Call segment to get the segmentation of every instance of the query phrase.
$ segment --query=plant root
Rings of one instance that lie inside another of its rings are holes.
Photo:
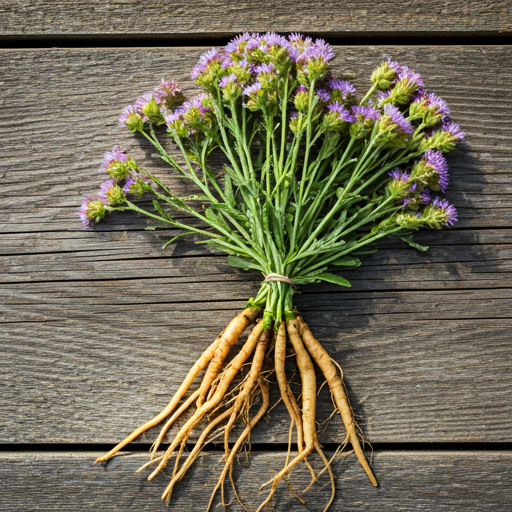
[[[249,324],[253,322],[259,314],[260,310],[256,308],[246,308],[235,317],[228,325],[218,338],[207,348],[192,367],[177,391],[165,409],[151,420],[147,422],[133,432],[111,450],[102,456],[98,457],[95,462],[101,462],[106,461],[141,434],[159,423],[171,414],[187,391],[196,377],[208,364],[215,356],[216,351],[220,344],[228,340],[234,344]]]
[[[313,335],[307,325],[300,316],[297,319],[305,346],[323,373],[327,381],[335,402],[345,426],[348,436],[358,460],[366,473],[372,484],[377,488],[378,484],[368,463],[365,457],[359,441],[355,426],[352,409],[350,405],[342,379],[339,375],[335,366],[327,352]]]
[[[335,480],[331,465],[336,456],[350,440],[358,459],[373,484],[377,483],[365,458],[358,436],[357,428],[343,383],[341,368],[328,355],[300,316],[288,315],[286,322],[276,322],[274,334],[270,322],[262,320],[256,323],[244,344],[229,363],[225,364],[229,351],[249,324],[255,322],[260,310],[256,308],[247,308],[234,318],[222,333],[200,356],[167,406],[160,414],[137,429],[108,453],[96,460],[105,461],[143,432],[160,422],[167,419],[150,450],[150,460],[136,471],[140,472],[155,465],[148,477],[151,481],[166,467],[171,457],[175,455],[172,476],[161,497],[169,504],[174,488],[191,467],[206,444],[221,436],[225,450],[221,460],[224,464],[208,505],[207,512],[212,508],[216,494],[221,488],[221,504],[225,509],[228,505],[225,494],[225,482],[228,475],[237,501],[247,511],[239,496],[233,478],[234,464],[245,445],[250,451],[250,435],[253,428],[269,410],[269,375],[275,371],[282,400],[290,416],[287,453],[284,467],[259,488],[271,487],[266,498],[256,511],[261,512],[271,500],[280,481],[286,479],[291,491],[301,502],[306,503],[293,488],[288,478],[289,472],[303,460],[311,474],[311,481],[300,494],[307,492],[324,472],[328,472],[332,491],[325,512],[333,502],[335,490]],[[318,440],[316,413],[317,390],[314,363],[320,368],[331,391],[334,406],[340,413],[347,431],[345,441],[329,460],[325,455]],[[297,399],[292,391],[285,372],[285,359],[295,356],[300,376],[302,391]],[[163,453],[157,453],[168,431],[190,408],[192,411]],[[182,457],[192,430],[206,417],[208,421],[190,452],[182,462]],[[309,463],[308,456],[316,451],[325,466],[317,475]],[[245,421],[245,427],[231,449],[229,442],[235,423]],[[194,380],[202,370],[206,370],[200,385],[179,405]],[[297,440],[297,455],[291,458],[291,446],[294,426]],[[251,419],[250,411],[258,399],[261,405]],[[287,338],[293,347],[294,354],[286,355]],[[267,362],[274,352],[273,368],[269,369]],[[250,367],[246,375],[235,380],[244,370],[245,366]]]

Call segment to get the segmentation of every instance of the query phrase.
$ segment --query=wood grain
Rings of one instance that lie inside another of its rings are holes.
[[[342,3],[332,0],[319,3],[313,0],[283,1],[264,0],[255,4],[246,0],[236,2],[205,0],[176,0],[172,2],[157,0],[150,2],[85,0],[80,2],[65,0],[26,0],[15,2],[1,0],[0,5],[0,34],[4,36],[72,36],[76,35],[99,36],[153,37],[179,39],[195,37],[229,36],[246,31],[269,31],[286,32],[304,31],[326,35],[403,35],[485,34],[498,35],[510,33],[512,25],[512,3],[507,0],[497,4],[488,0],[468,0],[462,3],[455,0],[432,0],[428,2],[377,0],[347,0]]]
[[[0,443],[70,442],[113,443],[160,410],[205,345],[210,342],[256,290],[262,276],[229,268],[224,258],[186,240],[162,253],[161,246],[172,231],[144,232],[147,221],[134,215],[113,216],[94,231],[82,231],[76,213],[80,196],[98,187],[103,178],[96,171],[103,153],[117,142],[128,148],[138,162],[165,176],[166,169],[149,158],[153,150],[115,125],[119,110],[164,77],[175,77],[189,93],[193,88],[187,74],[204,48],[101,49],[5,50],[0,54],[1,102],[0,209],[1,352],[4,411]],[[379,252],[364,258],[364,266],[344,274],[354,285],[350,291],[317,285],[306,288],[296,301],[314,331],[342,366],[357,419],[372,442],[459,441],[511,441],[510,422],[512,407],[510,400],[512,348],[508,342],[510,327],[512,197],[509,175],[512,159],[511,92],[512,50],[508,47],[438,47],[338,47],[335,70],[363,90],[372,69],[389,55],[420,72],[430,88],[448,100],[454,118],[467,133],[467,142],[449,157],[452,179],[448,197],[457,205],[461,220],[454,230],[419,233],[418,241],[432,246],[428,253],[418,253],[396,240],[384,241]],[[286,441],[288,416],[279,406],[254,435],[254,443]],[[333,419],[323,433],[323,442],[340,442],[344,436],[340,421]],[[319,399],[320,421],[330,415],[330,399],[324,392]],[[184,184],[174,179],[173,186],[182,191]],[[151,443],[153,431],[140,440]]]
[[[146,475],[133,472],[147,460],[147,454],[134,454],[117,457],[106,466],[92,464],[96,453],[88,452],[58,453],[10,452],[0,454],[0,473],[3,485],[0,494],[0,507],[4,510],[27,510],[27,504],[34,510],[49,512],[60,510],[74,512],[90,510],[140,512],[204,510],[222,467],[216,464],[220,454],[212,453],[202,456],[175,489],[169,509],[159,498],[168,481],[170,475],[162,475],[148,483]],[[418,451],[375,451],[373,458],[373,468],[381,486],[376,489],[371,486],[353,455],[336,458],[332,468],[337,476],[335,501],[330,510],[341,512],[357,510],[422,512],[436,510],[445,511],[490,512],[511,510],[512,506],[512,454],[508,451],[501,452],[483,451],[432,451],[427,453]],[[246,506],[253,511],[267,494],[258,491],[258,486],[272,476],[284,464],[285,454],[259,452],[250,454],[248,464],[241,458],[244,467],[237,466],[234,474],[240,496]],[[321,511],[331,495],[326,474],[302,497],[307,501],[303,506],[291,493],[285,482],[279,484],[272,508],[273,512],[297,511]],[[289,481],[296,491],[304,489],[309,482],[310,474],[303,466],[293,470]],[[234,499],[229,482],[226,486],[227,499]],[[228,510],[238,512],[242,509],[236,502]],[[310,457],[313,464],[319,467],[315,457]]]

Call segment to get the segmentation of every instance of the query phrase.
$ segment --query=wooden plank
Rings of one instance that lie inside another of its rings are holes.
[[[160,295],[158,301],[172,300],[173,295],[194,299],[194,286],[198,292],[205,287],[211,301],[226,295],[226,299],[244,297],[253,292],[262,279],[261,273],[237,270],[229,266],[224,255],[207,253],[191,241],[181,242],[162,253],[161,246],[169,236],[153,232],[109,233],[43,233],[37,234],[0,235],[0,246],[7,254],[0,256],[0,282],[5,283],[4,292],[6,296],[18,293],[37,293],[52,290],[56,296],[69,296],[69,291],[84,286],[91,292],[91,297],[117,295],[119,287],[130,289],[140,288],[140,279],[151,279],[151,296]],[[345,270],[344,275],[354,285],[351,291],[370,290],[389,290],[500,288],[511,285],[512,280],[510,230],[501,230],[424,232],[415,237],[417,241],[429,245],[429,252],[415,251],[396,238],[377,245],[379,251],[372,255],[363,256],[361,268]],[[218,292],[214,282],[242,282],[239,292],[233,297],[228,284]],[[323,284],[302,288],[313,292],[338,290],[336,286]],[[144,291],[139,294],[131,294],[120,300],[144,302],[148,299]],[[178,283],[187,283],[191,287],[182,287]],[[169,284],[177,285],[171,290],[167,288]],[[117,280],[128,280],[121,283],[113,284]],[[22,254],[8,254],[13,250]],[[110,285],[105,289],[106,280]]]
[[[66,0],[25,0],[21,2],[0,2],[0,34],[6,36],[63,36],[86,35],[130,36],[184,39],[195,37],[229,36],[245,31],[271,31],[284,32],[306,31],[326,35],[364,35],[431,34],[485,34],[500,35],[511,31],[511,3],[507,0],[498,4],[487,0],[468,0],[462,4],[454,0],[432,0],[427,3],[408,0],[393,2],[386,0],[347,0],[341,5],[335,0],[330,0],[320,3],[314,0],[280,1],[264,0],[256,4],[243,0],[234,5],[228,1],[180,0],[170,3],[163,0],[154,0],[150,3],[87,0],[77,3]]]
[[[141,164],[150,168],[150,148],[115,126],[119,109],[164,76],[178,78],[189,92],[193,89],[186,75],[203,49],[80,49],[3,51],[0,65],[3,79],[0,172],[3,178],[0,194],[1,220],[2,339],[0,349],[7,368],[4,373],[5,427],[0,435],[0,442],[114,442],[159,411],[202,349],[257,289],[261,276],[230,269],[223,258],[189,242],[180,243],[164,253],[159,249],[168,233],[141,231],[147,222],[132,216],[113,216],[95,232],[82,232],[76,214],[80,194],[97,187],[101,178],[95,173],[103,152],[116,142],[126,145]],[[509,47],[369,47],[340,47],[336,71],[362,88],[372,68],[389,55],[422,72],[427,83],[448,101],[456,119],[468,134],[467,144],[450,157],[453,189],[449,196],[457,205],[462,217],[457,229],[419,234],[418,240],[433,246],[428,253],[418,253],[396,241],[385,241],[380,252],[365,258],[365,266],[345,274],[354,284],[349,293],[328,285],[305,288],[297,303],[326,347],[343,367],[357,418],[371,441],[510,441],[510,349],[506,341],[510,327],[510,227],[512,200],[507,172],[512,162],[511,121],[506,113],[512,102],[509,83],[512,61]],[[287,439],[288,419],[282,408],[272,410],[272,421],[255,433],[254,442],[281,442]],[[333,419],[321,439],[338,443],[344,435],[339,420]],[[331,411],[328,395],[320,395],[319,419],[326,419]],[[140,440],[152,442],[154,431]]]
[[[220,453],[211,453],[200,457],[187,476],[175,488],[169,509],[159,498],[169,479],[169,474],[159,476],[150,482],[146,481],[146,474],[133,472],[147,460],[147,455],[138,453],[115,458],[106,466],[92,464],[96,453],[88,452],[60,453],[32,452],[0,453],[0,473],[3,483],[0,501],[1,510],[26,510],[79,512],[91,510],[152,512],[172,510],[176,512],[205,509],[221,469],[216,463]],[[512,509],[512,452],[480,451],[378,451],[374,452],[373,465],[380,487],[376,489],[370,485],[353,455],[336,458],[332,468],[337,476],[335,500],[330,510],[340,512],[358,510],[369,510],[381,512],[440,510],[454,512],[506,511]],[[242,468],[237,465],[234,475],[239,494],[245,505],[253,511],[266,496],[265,492],[258,493],[258,486],[271,477],[284,464],[285,454],[258,452],[249,455],[249,463]],[[291,493],[284,481],[278,486],[272,508],[273,512],[296,511],[320,511],[329,499],[330,493],[328,478],[325,473],[306,494],[300,496],[307,501],[303,506]],[[297,492],[309,484],[310,474],[305,468],[300,466],[291,473],[289,482]],[[230,485],[226,483],[227,500],[235,500]],[[235,512],[243,510],[235,501],[229,510]]]

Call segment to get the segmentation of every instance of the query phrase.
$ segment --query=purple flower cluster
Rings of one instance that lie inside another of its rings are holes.
[[[460,126],[455,123],[452,122],[442,123],[441,129],[452,137],[459,141],[463,141],[465,137],[465,133],[461,131]]]
[[[243,93],[246,96],[250,96],[262,89],[262,84],[259,82],[254,82],[253,84],[244,88]]]
[[[82,198],[81,205],[79,209],[78,214],[84,228],[91,229],[95,221],[93,216],[89,217],[89,213],[92,213],[92,205],[96,202],[92,196],[87,196]],[[99,203],[103,203],[100,200]],[[98,204],[95,208],[97,209]]]
[[[425,165],[433,170],[438,176],[438,184],[444,194],[449,183],[449,179],[448,166],[447,162],[442,153],[437,151],[431,150],[427,150],[424,155],[424,161]]]
[[[361,122],[368,120],[376,121],[382,116],[375,108],[371,107],[357,106],[352,107],[352,112],[354,116],[356,121]]]
[[[410,134],[413,132],[413,128],[410,122],[407,120],[396,106],[389,104],[385,104],[383,108],[385,115],[389,116],[393,124],[395,124],[402,133],[406,134]]]
[[[343,100],[346,100],[349,95],[353,95],[356,93],[356,89],[351,83],[335,78],[331,78],[328,82],[328,84],[331,89],[340,91]]]
[[[393,178],[395,181],[407,182],[409,178],[409,174],[406,172],[402,172],[397,168],[391,172],[390,171],[389,176]]]
[[[213,110],[205,105],[205,101],[208,97],[206,93],[202,93],[185,102],[173,112],[169,113],[165,116],[165,121],[169,129],[175,130],[180,128],[177,132],[180,136],[196,134],[197,129],[206,129],[210,127],[212,122],[208,115]],[[177,121],[180,121],[179,126],[175,125]]]
[[[221,65],[226,58],[226,55],[222,53],[219,48],[212,48],[207,51],[200,56],[199,62],[192,70],[190,75],[193,80],[196,80],[201,74],[207,70],[209,65],[213,62],[217,62]]]
[[[339,114],[339,118],[348,123],[352,123],[356,122],[356,118],[349,110],[345,109],[344,105],[339,104],[337,101],[327,106],[327,109],[332,112],[335,112]],[[352,112],[354,109],[359,107],[352,107]]]
[[[237,78],[235,74],[230,74],[230,75],[223,77],[219,82],[219,86],[220,88],[224,88],[231,82],[236,82]]]
[[[457,212],[454,206],[448,203],[448,199],[441,199],[437,197],[431,202],[434,209],[440,210],[445,217],[444,224],[449,227],[453,227],[454,223],[458,220]]]
[[[102,163],[99,169],[99,172],[108,172],[108,169],[113,165],[117,165],[120,163],[125,162],[130,158],[124,152],[121,147],[115,146],[112,150],[105,153]]]
[[[322,102],[326,103],[330,101],[331,97],[331,93],[325,89],[318,89],[316,92],[317,95]]]
[[[137,99],[133,105],[129,105],[123,109],[119,118],[119,124],[124,127],[128,127],[132,131],[136,131],[143,128],[144,123],[153,122],[159,123],[163,122],[163,116],[169,109],[173,109],[184,101],[184,97],[177,83],[172,80],[168,81],[162,79],[160,83],[153,91],[149,91],[143,94]]]

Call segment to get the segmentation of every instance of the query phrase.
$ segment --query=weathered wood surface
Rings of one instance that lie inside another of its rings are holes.
[[[160,249],[169,232],[145,232],[146,220],[133,216],[114,216],[92,233],[81,230],[76,214],[80,195],[96,188],[102,177],[95,172],[104,151],[118,141],[142,164],[150,167],[150,147],[115,126],[119,110],[164,76],[177,78],[190,91],[188,72],[203,49],[99,49],[2,51],[0,64],[2,109],[0,171],[2,177],[0,235],[2,298],[3,421],[0,442],[114,442],[160,410],[203,348],[257,289],[261,276],[230,269],[223,256],[207,253],[203,247],[182,241],[163,253]],[[373,68],[388,55],[420,71],[429,87],[448,101],[454,117],[467,133],[467,140],[449,159],[453,179],[448,197],[458,205],[461,221],[454,230],[422,233],[417,240],[432,245],[428,253],[418,253],[397,241],[385,241],[382,252],[366,257],[362,268],[345,273],[354,285],[350,291],[322,285],[307,287],[297,301],[313,330],[344,369],[349,392],[359,422],[372,442],[463,441],[511,441],[511,360],[510,269],[512,201],[509,171],[512,160],[511,92],[512,50],[508,47],[337,47],[336,71],[363,89]],[[281,442],[287,438],[288,417],[279,406],[253,437],[254,442]],[[344,436],[339,420],[333,419],[322,436],[323,441],[339,442]],[[329,416],[329,399],[325,393],[320,398],[320,420]],[[154,432],[140,440],[151,443]],[[157,164],[156,170],[163,175],[166,169]]]
[[[486,0],[432,0],[428,2],[405,0],[398,2],[387,0],[349,0],[342,2],[331,0],[320,3],[313,0],[283,1],[265,0],[256,3],[245,0],[236,2],[212,0],[180,0],[176,1],[154,0],[150,2],[85,0],[78,2],[67,0],[25,0],[14,2],[2,0],[0,4],[0,36],[43,36],[104,35],[113,36],[162,37],[180,39],[232,35],[245,31],[272,31],[285,32],[304,31],[329,35],[397,35],[481,34],[499,35],[510,33],[512,26],[512,3],[508,0],[497,3]]]
[[[159,498],[168,482],[169,475],[160,476],[150,482],[146,480],[147,473],[134,473],[147,459],[147,454],[136,454],[117,457],[106,466],[92,464],[96,453],[86,452],[62,453],[44,453],[18,452],[0,454],[0,475],[2,479],[0,506],[2,510],[35,510],[47,512],[61,510],[68,512],[95,510],[106,511],[140,512],[205,510],[221,469],[217,464],[219,453],[212,453],[202,456],[183,481],[176,486],[169,509]],[[335,501],[330,509],[337,512],[359,510],[385,512],[421,512],[437,510],[444,512],[459,510],[467,512],[504,511],[512,509],[512,453],[485,451],[407,451],[375,451],[372,464],[381,487],[374,489],[352,455],[336,458],[333,468],[337,476]],[[244,468],[238,466],[234,473],[241,499],[251,511],[267,496],[265,492],[258,493],[258,487],[282,467],[286,454],[258,452],[249,455],[249,464],[241,457]],[[305,507],[294,497],[284,481],[278,487],[272,510],[276,512],[295,511],[321,511],[331,495],[328,479],[325,473],[320,479],[302,498],[306,500]],[[310,475],[304,466],[293,470],[289,482],[299,492],[309,484]],[[229,481],[226,485],[227,499],[234,500]],[[235,502],[229,510],[237,512],[243,509]]]

